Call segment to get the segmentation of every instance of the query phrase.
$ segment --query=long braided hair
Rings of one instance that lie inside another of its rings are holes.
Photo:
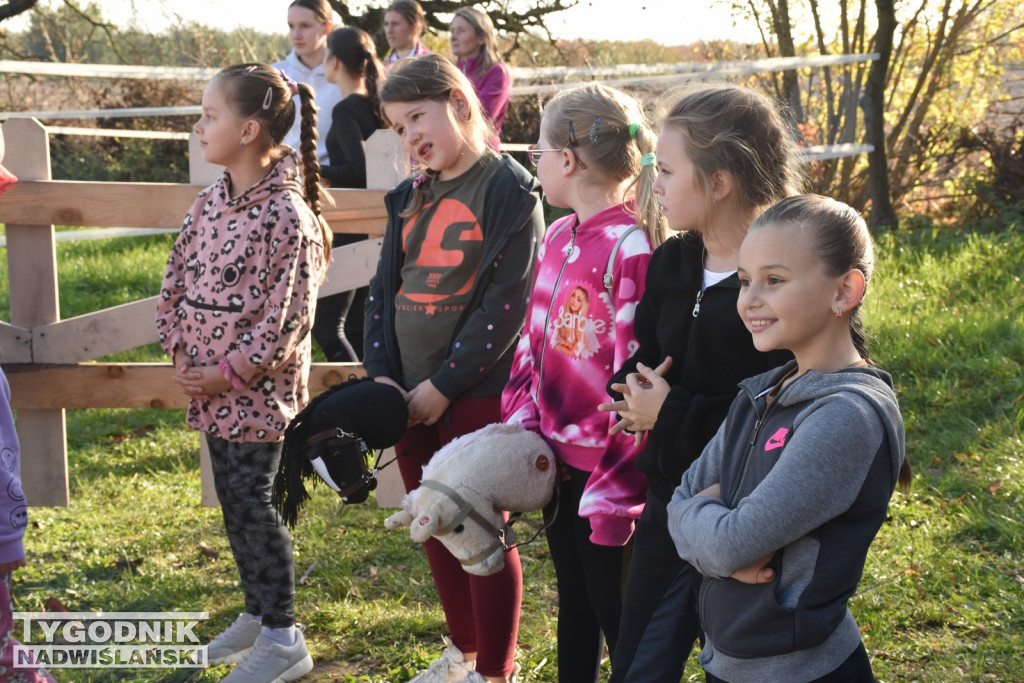
[[[259,63],[245,63],[226,67],[213,78],[222,87],[229,105],[235,114],[244,119],[253,119],[260,124],[262,142],[275,161],[285,157],[287,148],[282,146],[283,139],[293,125],[296,113],[293,95],[298,94],[300,101],[300,146],[299,153],[302,169],[304,198],[317,218],[321,228],[326,257],[329,258],[332,234],[321,214],[323,199],[320,181],[320,165],[317,155],[317,110],[314,91],[309,85],[292,81],[271,66]]]

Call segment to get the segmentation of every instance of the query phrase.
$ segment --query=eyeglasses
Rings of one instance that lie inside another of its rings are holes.
[[[538,165],[541,158],[542,153],[547,152],[557,152],[562,150],[560,149],[541,149],[535,144],[530,144],[527,149],[527,153],[531,164],[535,167]]]

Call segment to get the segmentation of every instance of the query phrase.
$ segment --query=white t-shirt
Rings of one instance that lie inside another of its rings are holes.
[[[719,272],[711,271],[705,268],[704,271],[704,278],[703,280],[704,288],[710,287],[725,279],[737,271],[734,270],[725,272]]]
[[[317,154],[321,164],[328,164],[328,157],[326,147],[326,139],[331,126],[332,113],[335,105],[343,99],[337,86],[326,81],[322,63],[312,69],[308,68],[293,50],[285,60],[272,64],[275,68],[279,69],[296,82],[305,83],[311,86],[316,94],[315,100],[318,108],[318,131]],[[282,142],[298,151],[300,144],[301,103],[297,95],[294,99],[296,110],[296,117],[293,126]]]

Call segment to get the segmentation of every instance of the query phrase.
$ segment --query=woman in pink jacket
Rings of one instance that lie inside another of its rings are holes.
[[[469,77],[494,130],[492,147],[497,150],[503,124],[510,99],[512,83],[509,67],[502,62],[495,43],[494,26],[488,15],[472,7],[464,7],[457,10],[450,26],[450,45],[458,67]]]

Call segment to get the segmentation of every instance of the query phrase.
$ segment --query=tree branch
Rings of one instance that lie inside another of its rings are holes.
[[[0,4],[0,21],[19,15],[29,10],[36,5],[37,0],[8,0],[4,4]]]

